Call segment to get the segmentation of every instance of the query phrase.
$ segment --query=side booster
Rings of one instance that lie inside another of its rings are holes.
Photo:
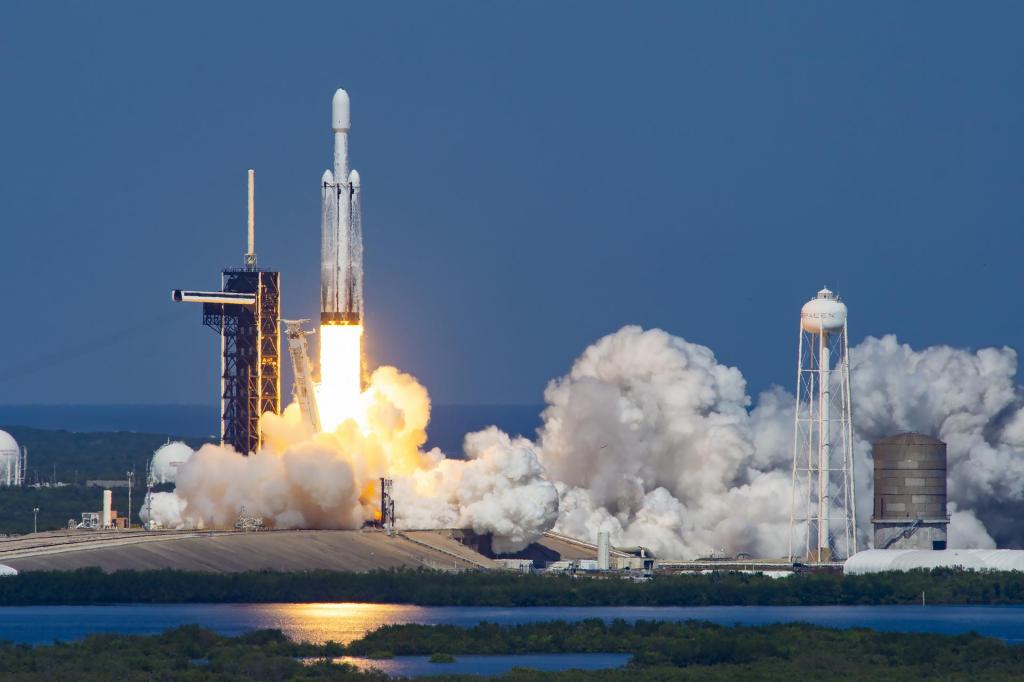
[[[322,182],[321,325],[361,325],[363,320],[363,254],[360,199],[360,180],[358,172],[348,168],[348,132],[350,128],[350,101],[346,90],[337,89],[332,100],[332,125],[334,136],[334,168],[323,173]]]

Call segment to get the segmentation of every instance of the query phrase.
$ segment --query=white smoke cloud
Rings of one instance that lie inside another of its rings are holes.
[[[972,512],[979,523],[968,523],[966,517],[953,514],[958,546],[987,547],[994,536],[1001,546],[1021,546],[1024,541],[1019,522],[1024,510],[1024,414],[1020,397],[1021,390],[1016,381],[1017,353],[1011,348],[986,348],[973,352],[941,345],[917,351],[888,334],[880,339],[870,337],[851,351],[853,366],[851,373],[855,429],[860,437],[870,441],[898,431],[916,431],[936,436],[947,443],[949,500],[965,513]]]
[[[950,519],[948,530],[948,543],[950,547],[969,549],[994,549],[998,546],[995,541],[986,530],[984,525],[975,515],[973,511],[969,510],[959,511],[955,502],[949,503]]]
[[[386,475],[395,480],[399,528],[465,527],[494,535],[493,546],[499,552],[516,552],[549,528],[593,542],[600,530],[610,531],[614,545],[643,545],[666,557],[692,558],[720,551],[770,557],[788,554],[794,398],[786,389],[773,387],[751,401],[740,370],[720,364],[710,349],[660,331],[628,326],[593,343],[575,362],[567,375],[551,382],[545,392],[546,408],[536,442],[510,437],[493,427],[466,437],[467,460],[452,460],[437,450],[423,451],[431,406],[426,389],[408,375],[387,367],[375,371],[365,396],[367,425],[345,422],[333,433],[309,434],[293,404],[281,416],[264,415],[265,449],[247,458],[221,447],[205,446],[178,467],[175,498],[154,498],[154,517],[173,527],[231,526],[243,507],[272,527],[355,528],[375,516],[379,499],[378,478]],[[858,517],[862,545],[869,540],[872,491],[871,441],[894,433],[911,430],[936,435],[948,444],[951,547],[1021,546],[1024,536],[1017,521],[1024,512],[1024,414],[1016,381],[1017,355],[1011,348],[987,348],[975,352],[940,346],[917,351],[887,336],[867,339],[851,349]]]
[[[281,416],[268,414],[260,421],[266,446],[246,457],[225,446],[205,445],[185,458],[177,471],[175,492],[153,495],[153,518],[164,527],[177,528],[232,527],[241,513],[262,519],[266,526],[278,528],[354,529],[375,518],[380,500],[379,479],[385,475],[395,481],[397,527],[402,528],[470,527],[481,533],[491,533],[496,552],[519,551],[554,524],[559,502],[555,487],[547,481],[531,442],[521,439],[514,440],[494,429],[467,436],[468,461],[447,459],[439,450],[423,451],[430,408],[428,393],[415,379],[387,366],[374,372],[365,396],[366,429],[349,419],[334,432],[311,434],[301,418],[297,405],[290,405]]]
[[[661,556],[694,557],[719,551],[762,550],[778,555],[777,539],[782,537],[782,553],[787,549],[789,477],[767,473],[783,455],[784,431],[771,416],[786,411],[768,400],[758,419],[766,449],[760,458],[745,383],[739,370],[719,364],[710,349],[658,331],[630,326],[603,338],[586,350],[566,376],[549,384],[544,396],[548,404],[539,437],[542,460],[552,477],[563,484],[563,511],[556,530],[593,541],[599,530],[609,530],[614,544],[648,546]]]
[[[145,526],[149,528],[150,514],[152,508],[152,517],[161,529],[182,529],[186,526],[182,516],[186,503],[182,498],[171,492],[151,492],[146,495],[139,513],[140,519]]]
[[[524,438],[511,439],[495,427],[466,436],[465,450],[469,460],[463,467],[461,479],[454,492],[460,508],[460,523],[471,527],[479,533],[490,532],[494,534],[493,550],[499,553],[511,552],[523,548],[553,526],[557,518],[558,508],[558,494],[554,485],[545,478],[545,472],[531,443]]]
[[[760,394],[753,410],[739,371],[719,364],[710,350],[658,331],[626,327],[588,347],[565,377],[550,384],[540,439],[542,461],[559,485],[563,505],[557,529],[592,541],[599,530],[610,530],[614,542],[646,545],[667,556],[692,557],[718,550],[780,557],[788,552],[794,396],[778,386]],[[872,493],[871,441],[905,430],[933,434],[948,443],[951,547],[1020,546],[1024,538],[1017,521],[1024,512],[1024,415],[1016,382],[1017,356],[1011,348],[987,348],[974,352],[942,346],[916,351],[889,336],[869,338],[851,350],[855,437],[854,460],[861,542],[869,540]]]
[[[155,483],[175,483],[178,467],[192,456],[193,451],[189,445],[179,441],[168,443],[158,449],[154,454],[151,465]]]

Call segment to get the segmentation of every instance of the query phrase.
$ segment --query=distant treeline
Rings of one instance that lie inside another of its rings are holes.
[[[144,485],[146,470],[154,452],[168,441],[181,440],[196,449],[209,439],[190,437],[181,437],[155,433],[115,432],[76,432],[61,430],[48,430],[17,426],[0,426],[14,437],[20,445],[28,448],[27,484],[60,482],[73,485],[82,484],[89,479],[125,479],[128,471],[133,469],[137,479]]]
[[[511,654],[620,652],[633,654],[626,669],[581,672],[543,673],[517,669],[503,677],[514,680],[659,680],[806,679],[817,676],[850,679],[1019,679],[1024,673],[1024,647],[972,634],[956,636],[880,633],[862,629],[836,630],[801,624],[723,627],[706,623],[612,622],[594,620],[577,623],[555,622],[513,626],[483,624],[473,627],[402,625],[384,627],[346,646],[335,643],[320,645],[295,643],[276,630],[257,631],[231,638],[194,626],[185,626],[154,636],[94,635],[78,642],[33,647],[0,643],[0,668],[7,679],[160,680],[384,680],[382,673],[362,672],[349,665],[333,663],[333,658],[345,654],[384,657],[397,654]],[[431,679],[479,679],[450,676]]]
[[[108,575],[95,568],[64,572],[30,572],[0,579],[0,605],[43,604],[156,603],[210,603],[346,601],[427,605],[494,606],[606,606],[629,605],[656,606],[751,605],[871,605],[920,603],[924,592],[929,604],[1024,604],[1024,579],[1020,573],[981,573],[945,569],[860,576],[815,573],[775,579],[759,575],[724,573],[656,577],[652,582],[636,583],[615,578],[593,579],[486,572],[456,574],[410,570],[357,573],[322,571],[298,572],[253,572],[220,574],[180,571],[122,571]]]
[[[102,506],[102,488],[85,486],[80,484],[51,488],[46,487],[0,488],[0,534],[22,535],[33,532],[33,509],[38,508],[38,528],[39,532],[66,528],[69,520],[80,522],[82,512],[98,512]],[[139,514],[146,492],[144,473],[137,480],[132,492],[132,524],[140,524]],[[117,487],[113,489],[113,507],[122,517],[128,513],[128,487]],[[155,490],[171,490],[170,484],[156,487]]]
[[[135,486],[132,491],[132,521],[139,524],[138,513],[144,499],[147,467],[155,451],[169,440],[183,440],[196,449],[204,442],[199,438],[182,438],[160,434],[123,432],[97,433],[79,433],[68,431],[53,431],[17,426],[3,426],[20,444],[28,448],[27,488],[0,488],[0,534],[25,534],[33,531],[33,509],[38,508],[38,531],[65,528],[69,519],[80,521],[82,512],[98,511],[101,506],[101,488],[85,486],[88,480],[126,480],[128,471],[135,472]],[[113,507],[123,516],[128,513],[127,487],[114,487],[113,492]],[[165,486],[160,489],[170,489],[174,486]],[[35,483],[46,487],[32,487]]]
[[[506,626],[485,623],[469,628],[440,625],[387,625],[346,646],[347,654],[380,657],[390,655],[568,653],[624,652],[632,654],[631,670],[645,674],[641,679],[807,679],[819,676],[861,680],[894,677],[901,679],[961,678],[1014,679],[1024,675],[1024,645],[1012,645],[973,633],[956,636],[929,634],[881,633],[865,629],[832,629],[800,623],[762,626],[724,626],[695,621],[680,623],[618,620],[608,623],[596,619],[573,623],[553,622]]]

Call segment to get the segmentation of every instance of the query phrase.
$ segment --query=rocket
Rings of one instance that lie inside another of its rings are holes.
[[[345,89],[338,89],[332,98],[332,126],[334,138],[334,156],[333,169],[325,170],[322,180],[321,325],[363,325],[363,256],[360,199],[360,179],[357,171],[348,169],[348,134],[350,127],[350,99]]]

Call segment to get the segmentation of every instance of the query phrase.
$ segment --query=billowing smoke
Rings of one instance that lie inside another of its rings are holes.
[[[168,443],[161,447],[154,453],[151,466],[154,483],[172,483],[176,481],[177,469],[192,456],[193,450],[185,443],[178,441]]]
[[[890,335],[879,339],[869,337],[852,351],[851,385],[854,398],[854,424],[859,437],[869,441],[900,431],[916,431],[936,436],[948,444],[949,500],[956,505],[950,526],[951,544],[961,547],[992,547],[994,538],[1002,546],[1022,546],[1024,535],[1019,523],[1024,507],[1024,413],[1016,380],[1017,353],[1009,348],[987,348],[972,352],[940,345],[916,352]]]
[[[264,416],[265,449],[247,458],[221,447],[205,446],[178,468],[176,492],[154,497],[153,518],[178,527],[231,526],[242,508],[275,527],[355,528],[376,515],[378,502],[377,478],[386,475],[395,480],[398,523],[403,528],[467,527],[493,534],[496,552],[517,551],[549,528],[593,542],[600,530],[611,531],[613,545],[644,545],[662,556],[690,558],[718,551],[782,557],[788,550],[794,397],[777,386],[750,400],[741,371],[718,363],[711,350],[661,331],[627,326],[588,347],[565,376],[551,382],[545,393],[546,407],[536,441],[510,437],[493,427],[466,437],[467,460],[452,460],[436,449],[424,452],[430,405],[426,390],[409,376],[387,367],[377,370],[365,395],[365,426],[348,420],[332,433],[308,434],[294,405],[281,416]],[[868,339],[851,349],[859,528],[863,545],[869,540],[871,505],[870,442],[903,430],[934,434],[948,443],[951,547],[1022,546],[1024,533],[1015,521],[1024,511],[1024,415],[1016,376],[1017,354],[1009,348],[989,348],[974,352],[941,346],[916,351],[889,336]]]
[[[788,549],[794,396],[777,386],[761,394],[752,410],[739,371],[718,364],[710,350],[658,331],[627,327],[589,347],[566,376],[549,384],[540,443],[541,459],[560,486],[562,505],[557,530],[590,539],[600,530],[611,530],[614,543],[645,545],[670,556],[692,557],[718,550],[768,556],[784,555]],[[1024,533],[1014,521],[1024,512],[1024,416],[1015,377],[1018,362],[1014,350],[990,348],[972,352],[942,346],[916,351],[889,336],[872,338],[851,349],[858,515],[862,544],[869,540],[872,491],[871,441],[903,430],[934,434],[948,443],[951,546],[965,547],[1021,546]]]
[[[334,432],[312,434],[293,403],[280,415],[266,414],[261,423],[266,446],[246,457],[227,447],[206,444],[178,466],[175,492],[153,494],[153,520],[165,528],[232,527],[241,514],[262,519],[267,526],[278,528],[353,529],[375,518],[380,503],[379,477],[393,478],[398,498],[397,525],[401,528],[470,527],[481,533],[491,533],[496,551],[518,551],[554,524],[559,503],[554,485],[547,481],[532,444],[524,439],[512,440],[495,429],[467,436],[469,460],[450,460],[437,450],[423,451],[431,403],[425,389],[411,377],[387,366],[376,370],[363,397],[363,427],[354,419],[343,422]],[[143,519],[148,521],[148,500],[144,502]]]
[[[139,513],[141,522],[148,528],[151,518],[158,527],[166,529],[182,529],[186,527],[183,518],[183,510],[186,502],[174,493],[170,492],[151,492],[146,495]]]
[[[750,413],[745,382],[739,370],[719,364],[709,349],[659,331],[630,326],[598,341],[584,352],[566,376],[551,383],[545,393],[546,407],[539,439],[542,461],[561,486],[563,506],[556,529],[566,534],[593,539],[600,530],[610,530],[613,544],[648,546],[661,556],[690,557],[721,551],[743,550],[766,557],[788,551],[789,489],[788,457],[772,450],[786,445],[784,420],[788,418],[791,444],[792,406],[788,417],[777,393],[768,395],[764,416]],[[758,453],[755,426],[760,421],[765,450]]]

